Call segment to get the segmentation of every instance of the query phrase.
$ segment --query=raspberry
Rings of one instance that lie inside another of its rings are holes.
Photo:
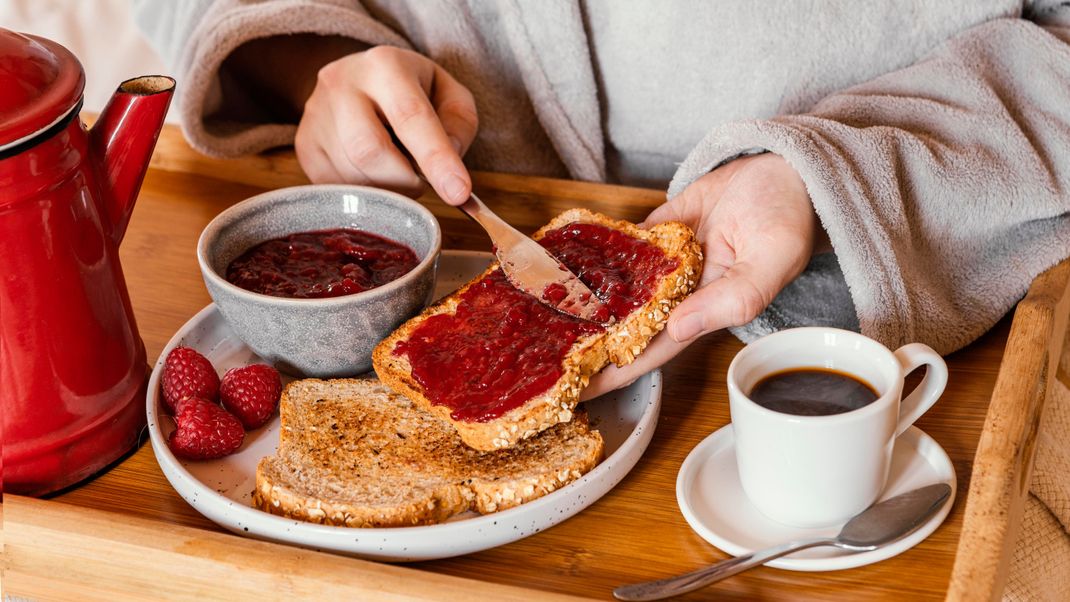
[[[282,385],[280,375],[273,367],[263,364],[253,365],[231,369],[224,375],[220,389],[220,394],[223,407],[239,418],[247,430],[255,429],[263,425],[272,417],[280,399]]]
[[[203,460],[219,458],[231,454],[240,447],[244,439],[244,431],[239,420],[214,403],[201,398],[193,397],[182,399],[174,418],[177,426],[168,439],[168,445],[175,455],[186,459]]]
[[[166,406],[173,412],[177,411],[178,402],[188,397],[196,397],[209,400],[217,399],[220,383],[218,375],[209,360],[193,349],[186,347],[176,347],[167,355],[161,378],[163,397]]]

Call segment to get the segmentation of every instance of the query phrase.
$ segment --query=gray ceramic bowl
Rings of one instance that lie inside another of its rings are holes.
[[[259,355],[287,373],[316,377],[333,377],[353,375],[370,370],[372,348],[402,322],[426,306],[433,292],[441,242],[440,226],[430,212],[415,201],[388,191],[367,187],[336,185],[314,185],[281,189],[254,196],[223,211],[202,231],[197,248],[198,260],[208,292],[233,331]],[[354,227],[398,241],[413,249],[420,261],[414,269],[398,279],[377,288],[346,296],[322,299],[291,299],[253,293],[225,281],[226,268],[233,259],[260,242],[294,233],[345,227]]]

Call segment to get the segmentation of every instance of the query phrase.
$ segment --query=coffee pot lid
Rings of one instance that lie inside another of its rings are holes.
[[[43,38],[0,28],[0,150],[8,149],[31,139],[37,134],[61,122],[74,110],[82,96],[85,80],[82,66],[74,55],[61,45]]]

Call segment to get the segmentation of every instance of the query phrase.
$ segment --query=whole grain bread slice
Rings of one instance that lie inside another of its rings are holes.
[[[626,221],[618,220],[584,209],[572,209],[557,216],[532,236],[537,240],[548,231],[574,223],[592,223],[616,229],[632,237],[644,240],[658,247],[668,256],[679,259],[678,267],[659,280],[647,302],[602,332],[578,338],[563,359],[563,374],[547,391],[492,420],[481,422],[454,420],[448,407],[432,404],[412,374],[412,367],[406,357],[394,354],[395,347],[409,336],[426,319],[439,313],[455,313],[461,295],[471,286],[498,268],[497,262],[467,284],[405,323],[377,346],[373,353],[373,364],[378,377],[394,390],[413,400],[422,408],[451,424],[469,447],[484,451],[509,448],[557,424],[572,421],[580,393],[588,384],[590,377],[612,362],[620,367],[631,363],[665,325],[670,311],[694,290],[702,269],[703,259],[700,246],[690,228],[678,222],[663,223],[646,230]]]
[[[486,513],[507,509],[542,496],[568,484],[593,468],[601,459],[604,445],[600,434],[589,427],[585,415],[547,431],[509,450],[482,453],[463,444],[454,428],[373,379],[306,380],[292,382],[285,388],[280,405],[282,430],[277,454],[263,458],[258,465],[253,505],[270,513],[315,523],[354,527],[394,527],[436,523],[468,510]]]

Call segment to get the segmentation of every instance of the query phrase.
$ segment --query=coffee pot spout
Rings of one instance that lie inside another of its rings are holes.
[[[124,81],[118,88],[89,132],[90,155],[96,166],[111,235],[117,244],[122,240],[152,153],[160,132],[174,91],[175,81],[167,76],[145,76]]]

